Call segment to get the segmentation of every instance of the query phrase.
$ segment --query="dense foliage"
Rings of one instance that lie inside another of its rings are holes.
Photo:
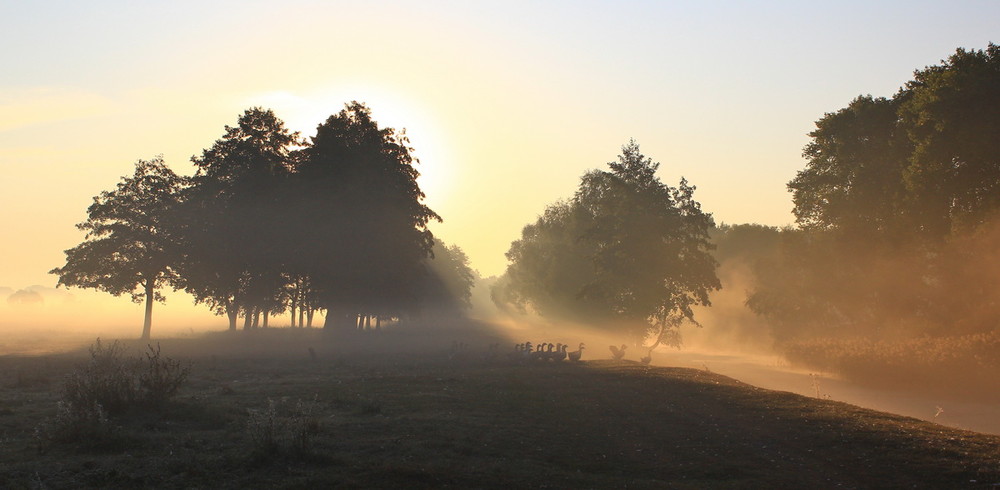
[[[100,194],[88,211],[91,217],[78,227],[88,232],[85,243],[67,251],[67,265],[53,270],[62,285],[97,288],[117,295],[131,291],[135,300],[148,299],[144,337],[149,337],[151,302],[164,284],[185,290],[216,313],[228,315],[230,329],[235,329],[241,315],[246,329],[268,326],[268,316],[291,311],[292,326],[311,325],[316,310],[326,310],[327,327],[366,328],[385,319],[417,315],[427,308],[456,313],[468,307],[474,275],[461,248],[437,243],[426,225],[441,218],[424,204],[407,138],[390,128],[379,128],[367,107],[354,101],[320,125],[311,141],[304,141],[269,110],[254,108],[245,111],[234,126],[226,126],[224,136],[191,160],[198,169],[189,180],[176,176],[160,159],[137,163],[135,176],[123,179],[116,190]],[[435,261],[435,246],[443,259]]]
[[[538,220],[523,229],[521,239],[513,242],[507,254],[510,264],[493,297],[501,303],[508,302],[521,307],[530,306],[543,315],[568,319],[621,332],[638,345],[651,335],[656,345],[663,343],[675,345],[679,342],[678,328],[683,321],[694,321],[693,305],[709,305],[708,292],[719,288],[708,232],[714,221],[693,198],[694,187],[682,179],[677,188],[663,184],[655,174],[659,164],[644,156],[634,141],[624,146],[618,161],[609,163],[609,170],[594,170],[585,174],[573,199],[550,206]]]
[[[992,44],[985,50],[959,50],[940,65],[922,69],[891,99],[860,96],[843,109],[820,118],[803,153],[809,163],[790,183],[799,230],[784,230],[777,256],[756,265],[756,286],[747,305],[773,321],[779,338],[845,333],[884,336],[923,334],[962,334],[993,330],[1000,306],[994,291],[996,218],[1000,205],[1000,68],[1000,47]]]

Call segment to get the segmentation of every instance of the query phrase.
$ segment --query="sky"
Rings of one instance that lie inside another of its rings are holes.
[[[502,274],[511,241],[550,204],[572,196],[582,174],[616,159],[622,145],[635,138],[645,155],[660,163],[659,178],[674,186],[682,176],[697,187],[695,197],[718,223],[793,224],[787,182],[806,164],[800,153],[817,118],[844,107],[859,94],[891,97],[920,68],[938,63],[959,48],[981,49],[1000,40],[1000,2],[599,1],[495,2],[443,1],[196,1],[158,2],[97,1],[85,2],[0,2],[0,284],[0,288],[53,287],[58,279],[46,272],[65,263],[64,251],[84,239],[74,225],[84,220],[91,198],[132,172],[135,161],[161,155],[177,173],[192,174],[190,158],[210,146],[249,106],[269,107],[293,129],[311,137],[316,126],[352,99],[367,103],[380,125],[408,130],[427,204],[445,219],[431,229],[444,242],[461,246],[482,276]]]

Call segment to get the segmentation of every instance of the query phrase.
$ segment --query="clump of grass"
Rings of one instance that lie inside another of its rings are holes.
[[[314,437],[320,430],[316,398],[310,401],[298,400],[292,408],[285,408],[269,398],[266,407],[259,409],[248,409],[247,430],[253,445],[253,454],[258,460],[281,454],[307,454],[311,452]]]
[[[125,355],[123,346],[117,341],[107,346],[97,339],[90,349],[90,360],[66,377],[61,398],[57,403],[57,412],[54,418],[36,428],[36,437],[43,441],[74,442],[108,441],[114,439],[114,429],[108,417],[139,407],[157,408],[174,396],[188,376],[189,368],[178,361],[162,356],[159,348],[150,346],[145,359]]]

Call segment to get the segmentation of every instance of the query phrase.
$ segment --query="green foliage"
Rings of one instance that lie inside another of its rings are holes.
[[[574,320],[617,330],[639,344],[651,334],[657,343],[677,344],[677,328],[684,321],[694,321],[693,305],[709,305],[708,292],[719,288],[708,233],[714,222],[693,198],[694,189],[683,178],[677,188],[663,185],[655,175],[658,165],[642,154],[634,141],[624,146],[618,161],[609,163],[610,171],[593,170],[585,175],[573,200],[550,206],[536,222],[524,228],[521,239],[513,243],[507,254],[510,263],[506,280],[494,297],[508,299],[521,307],[529,305],[544,315],[568,317]]]
[[[917,71],[913,79],[891,99],[860,96],[840,111],[827,114],[818,121],[804,152],[809,164],[787,185],[794,195],[796,222],[805,227],[887,235],[918,230],[921,239],[940,240],[954,230],[970,229],[987,222],[1000,208],[1000,139],[995,137],[1000,127],[1000,47],[991,43],[986,50],[959,50],[940,65]]]

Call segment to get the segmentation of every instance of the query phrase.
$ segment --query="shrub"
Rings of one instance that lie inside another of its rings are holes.
[[[320,427],[317,417],[317,404],[315,399],[311,401],[297,401],[294,407],[282,414],[274,400],[269,399],[267,405],[261,409],[248,409],[247,430],[253,444],[254,453],[258,458],[281,453],[306,454],[311,450],[313,435],[319,432]]]
[[[69,375],[64,384],[62,400],[74,410],[84,410],[79,407],[90,407],[99,405],[104,410],[116,413],[134,404],[138,398],[137,373],[136,359],[123,356],[123,346],[117,341],[106,347],[98,338],[90,348],[90,361]]]
[[[61,399],[57,403],[57,412],[54,418],[36,428],[36,435],[40,440],[98,442],[113,439],[113,431],[108,417],[138,407],[155,408],[172,398],[188,376],[190,368],[173,359],[161,357],[160,348],[150,346],[145,358],[125,356],[123,347],[118,341],[106,346],[98,338],[89,350],[91,359],[66,378]]]
[[[138,379],[141,397],[148,404],[158,404],[168,400],[174,396],[189,374],[189,366],[182,366],[180,362],[174,359],[161,357],[160,345],[157,345],[155,349],[150,345],[146,354],[146,360],[145,367],[139,373]]]

